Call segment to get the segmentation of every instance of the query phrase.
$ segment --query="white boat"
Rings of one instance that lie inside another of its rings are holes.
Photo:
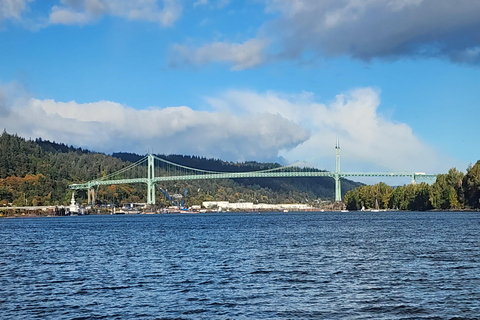
[[[80,212],[80,207],[76,204],[74,196],[74,192],[72,192],[72,196],[71,203],[69,207],[70,216],[71,215],[78,215]]]

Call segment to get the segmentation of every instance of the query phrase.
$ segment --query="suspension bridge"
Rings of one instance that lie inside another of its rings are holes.
[[[69,188],[75,190],[87,189],[88,203],[95,203],[95,191],[94,187],[105,185],[115,185],[122,184],[143,183],[147,185],[147,204],[155,204],[155,187],[157,183],[168,181],[178,181],[210,179],[229,179],[252,178],[271,178],[294,177],[329,177],[334,179],[335,183],[335,201],[342,201],[341,194],[341,178],[354,177],[409,177],[415,184],[418,180],[425,179],[433,179],[438,175],[415,172],[341,172],[340,167],[340,148],[337,141],[336,148],[336,164],[334,172],[324,171],[312,168],[303,168],[296,165],[285,166],[264,170],[241,172],[219,172],[187,167],[150,154],[124,168],[100,178],[83,183],[70,185]]]

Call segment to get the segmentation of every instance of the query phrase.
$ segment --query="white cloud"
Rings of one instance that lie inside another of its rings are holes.
[[[131,1],[127,0],[62,0],[62,6],[53,6],[48,20],[52,24],[86,24],[98,19],[104,15],[111,15],[133,20],[139,20],[152,22],[156,22],[165,27],[170,26],[179,18],[182,10],[181,5],[179,0],[164,0],[160,1],[156,0]],[[163,6],[159,7],[159,1]]]
[[[472,59],[471,52],[480,45],[480,2],[468,0],[371,0],[364,1],[354,0],[320,0],[316,1],[306,0],[266,0],[266,11],[271,12],[280,12],[281,16],[267,27],[269,36],[276,38],[283,47],[279,52],[286,58],[299,58],[305,52],[311,50],[318,53],[333,56],[345,55],[366,60],[378,57],[395,58],[414,56],[433,57],[447,57],[453,61],[478,64],[480,60],[477,55]]]
[[[194,154],[209,157],[216,157],[228,160],[261,160],[265,161],[278,160],[278,151],[291,148],[308,139],[310,133],[301,126],[276,114],[263,113],[237,116],[227,112],[199,112],[187,107],[152,108],[147,110],[137,110],[111,101],[101,101],[93,103],[79,104],[75,102],[57,102],[53,100],[42,100],[19,97],[13,100],[7,93],[13,91],[0,88],[0,126],[10,132],[26,137],[40,137],[87,148],[91,150],[108,152],[121,151],[144,153],[149,148],[159,153],[171,153]]]
[[[266,40],[262,39],[252,39],[242,43],[213,42],[202,47],[194,48],[188,47],[184,45],[175,44],[172,48],[169,65],[172,67],[187,65],[197,66],[217,62],[227,63],[232,65],[232,70],[241,70],[256,67],[262,64],[265,59],[265,50],[268,44]]]
[[[0,21],[4,20],[5,19],[20,19],[21,17],[22,12],[26,9],[26,3],[32,1],[30,0],[1,0],[0,3]]]
[[[55,24],[79,24],[83,25],[88,23],[93,20],[94,16],[86,12],[80,12],[55,6],[50,14],[49,19],[50,23]]]
[[[342,171],[418,171],[432,172],[446,169],[446,164],[440,162],[434,150],[415,135],[407,124],[394,122],[380,115],[378,109],[380,102],[379,92],[369,88],[362,88],[337,96],[334,101],[328,104],[315,103],[313,94],[307,92],[297,95],[288,96],[280,93],[268,92],[263,94],[247,91],[228,91],[221,96],[209,99],[212,106],[219,111],[240,114],[244,113],[248,114],[265,113],[276,114],[300,124],[311,132],[311,138],[291,149],[280,151],[279,155],[292,162],[301,161],[307,161],[319,167],[334,170],[335,154],[334,147],[336,139],[340,139],[342,149],[346,152],[342,156]]]

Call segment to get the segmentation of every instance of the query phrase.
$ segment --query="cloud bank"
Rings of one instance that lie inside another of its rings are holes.
[[[315,103],[313,94],[306,92],[296,95],[288,95],[272,92],[260,94],[254,92],[234,91],[229,91],[218,97],[208,100],[216,110],[224,112],[231,112],[235,114],[249,114],[264,113],[277,114],[298,123],[311,132],[309,139],[288,150],[281,150],[278,154],[290,162],[307,161],[319,167],[334,170],[335,154],[334,147],[336,139],[340,138],[341,148],[346,152],[342,157],[343,171],[421,171],[444,170],[435,151],[415,135],[407,124],[395,122],[382,116],[378,111],[380,100],[379,92],[371,88],[360,88],[336,96],[334,100],[328,104]]]
[[[480,64],[480,2],[468,0],[346,0],[264,0],[266,13],[277,14],[274,19],[264,24],[257,36],[249,41],[258,41],[259,37],[268,40],[268,45],[259,46],[255,51],[247,51],[250,55],[263,58],[250,58],[248,64],[242,64],[241,69],[256,67],[266,62],[301,59],[305,54],[309,56],[347,56],[366,61],[377,58],[390,60],[405,58],[434,58],[447,59],[453,62],[476,65]],[[225,55],[216,53],[215,43],[197,48],[182,47],[181,54],[186,65],[202,65],[208,62],[230,62],[234,69],[239,69],[236,58],[228,59]],[[198,58],[200,52],[209,58]]]
[[[427,57],[445,57],[453,61],[478,64],[480,60],[480,2],[468,0],[378,0],[361,1],[355,0],[321,0],[317,1],[303,0],[266,0],[267,11],[281,13],[281,17],[270,25],[270,33],[279,33],[283,47],[283,54],[289,57],[299,57],[306,49],[332,56],[346,55],[365,60],[374,58]]]
[[[91,103],[61,102],[20,97],[12,99],[11,94],[14,90],[3,85],[0,89],[0,127],[25,137],[49,139],[108,153],[118,151],[134,152],[143,154],[150,150],[159,153],[175,153],[197,155],[235,161],[255,160],[260,161],[277,161],[282,158],[290,162],[304,161],[323,169],[334,170],[334,146],[336,138],[340,138],[342,150],[349,151],[342,157],[343,171],[431,171],[444,170],[434,150],[416,136],[408,125],[394,122],[380,115],[378,109],[380,102],[379,92],[369,88],[361,88],[337,96],[328,104],[315,103],[313,94],[305,92],[295,95],[289,95],[273,92],[260,93],[249,91],[230,91],[207,99],[212,111],[197,111],[185,106],[138,110],[110,101],[102,101]],[[379,167],[378,163],[387,164],[389,168]]]
[[[265,161],[278,160],[278,151],[292,148],[309,138],[309,132],[300,125],[277,114],[264,113],[238,116],[225,112],[207,112],[195,111],[188,107],[151,108],[147,110],[138,110],[110,101],[103,101],[81,104],[74,102],[59,102],[52,100],[27,99],[23,98],[12,99],[6,97],[5,90],[0,90],[0,126],[12,133],[17,133],[21,136],[59,141],[97,151],[111,152],[120,151],[136,152],[142,154],[152,150],[157,153],[170,153],[191,154],[240,161],[255,159]]]

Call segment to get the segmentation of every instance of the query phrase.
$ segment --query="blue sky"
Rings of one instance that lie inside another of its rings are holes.
[[[480,2],[463,0],[295,0],[157,0],[132,1],[122,0],[0,0],[0,123],[7,131],[29,138],[39,137],[109,153],[117,151],[191,154],[234,161],[281,161],[285,163],[300,161],[328,170],[334,170],[334,146],[336,137],[340,139],[342,148],[342,168],[346,171],[397,171],[444,172],[452,166],[464,171],[467,165],[479,161],[480,71]]]

